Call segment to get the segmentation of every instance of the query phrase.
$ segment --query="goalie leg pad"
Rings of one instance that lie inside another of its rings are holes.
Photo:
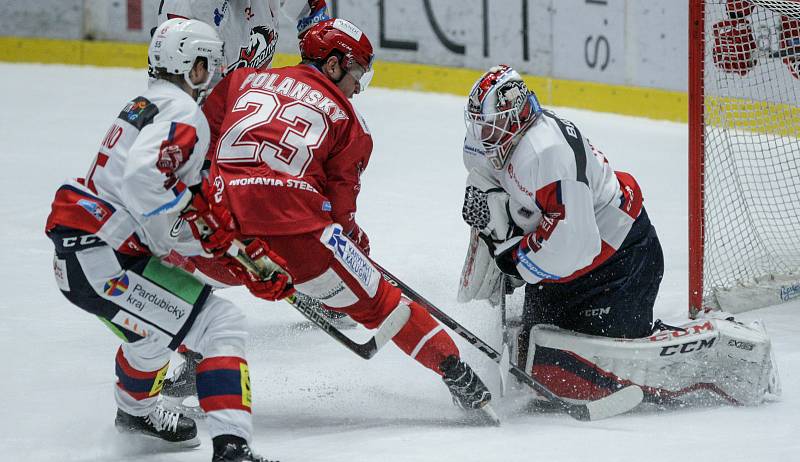
[[[645,391],[645,400],[662,404],[704,405],[721,403],[755,405],[763,402],[768,395],[778,393],[775,368],[771,353],[771,343],[762,326],[757,323],[747,326],[730,320],[706,319],[688,323],[677,329],[659,331],[649,337],[637,339],[617,339],[580,334],[545,325],[536,326],[531,332],[528,369],[534,377],[563,398],[578,400],[592,400],[601,398],[631,383],[638,385]]]
[[[487,246],[478,235],[478,231],[473,228],[470,234],[469,246],[461,274],[457,299],[461,304],[474,300],[489,300],[491,304],[496,306],[499,302],[501,295],[500,283],[502,274],[493,259]]]

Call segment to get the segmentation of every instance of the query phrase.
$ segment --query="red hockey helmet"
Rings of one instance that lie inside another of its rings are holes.
[[[300,43],[301,56],[304,60],[315,61],[323,60],[329,57],[332,53],[337,52],[342,55],[342,68],[353,75],[360,82],[362,90],[367,86],[372,75],[372,65],[374,57],[373,48],[365,33],[349,21],[337,18],[320,22],[310,28],[303,37]]]

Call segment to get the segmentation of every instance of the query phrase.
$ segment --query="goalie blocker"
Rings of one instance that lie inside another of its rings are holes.
[[[770,341],[762,324],[758,322],[746,325],[729,319],[700,319],[678,327],[670,327],[654,332],[651,336],[637,339],[617,339],[576,333],[548,325],[538,325],[532,328],[526,370],[561,398],[580,401],[598,400],[630,384],[640,385],[645,395],[644,401],[664,405],[705,405],[718,404],[755,405],[780,394],[778,375],[772,356]]]

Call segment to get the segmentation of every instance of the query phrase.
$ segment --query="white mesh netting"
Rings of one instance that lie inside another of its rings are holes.
[[[704,305],[727,308],[721,299],[740,296],[730,294],[738,288],[770,284],[782,299],[800,296],[800,155],[800,1],[741,1],[707,0],[705,7],[705,159],[705,228],[703,286]]]

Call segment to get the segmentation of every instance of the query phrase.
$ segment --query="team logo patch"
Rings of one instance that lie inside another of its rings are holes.
[[[330,212],[332,209],[331,203],[328,201],[323,201],[322,205],[322,209],[323,211]]]
[[[250,37],[249,44],[245,47],[241,47],[239,51],[239,61],[232,67],[237,68],[246,67],[259,68],[270,62],[275,50],[277,39],[276,31],[264,26],[256,26],[250,32]]]
[[[151,123],[159,111],[158,108],[145,98],[141,97],[138,97],[127,103],[118,116],[119,119],[123,120],[132,125],[137,129],[140,130],[145,126]]]
[[[184,160],[183,153],[180,146],[175,144],[171,144],[167,145],[163,145],[160,151],[157,166],[158,170],[166,174],[170,174],[183,164]]]
[[[93,216],[97,221],[102,221],[107,217],[108,213],[104,208],[97,203],[93,201],[86,199],[80,199],[77,203]]]
[[[523,82],[511,80],[505,83],[500,86],[497,91],[497,111],[503,111],[508,110],[513,108],[520,113],[527,99],[527,90]]]
[[[149,104],[147,100],[142,98],[138,98],[130,102],[126,106],[123,110],[126,119],[131,122],[137,120],[142,114],[145,109]]]
[[[125,293],[129,286],[129,280],[127,274],[117,278],[113,278],[107,281],[104,286],[104,291],[107,295],[112,296],[119,296]]]

